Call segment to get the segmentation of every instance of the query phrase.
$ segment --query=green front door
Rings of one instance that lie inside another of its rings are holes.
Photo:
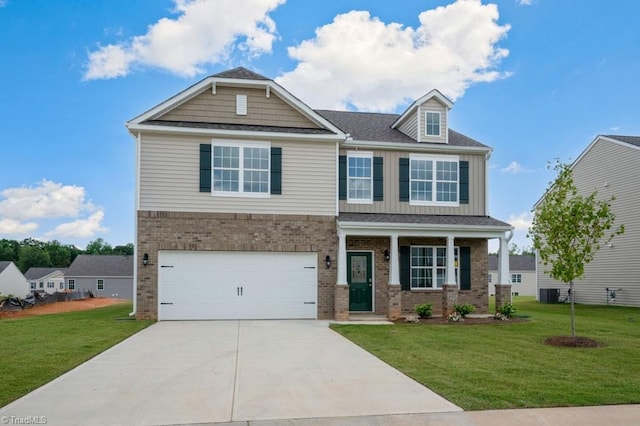
[[[349,252],[347,255],[347,275],[349,286],[349,311],[372,311],[372,255],[368,252]]]

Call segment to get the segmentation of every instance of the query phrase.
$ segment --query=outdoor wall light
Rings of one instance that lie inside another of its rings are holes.
[[[385,250],[384,253],[384,260],[389,262],[390,258],[389,250]]]
[[[332,263],[330,256],[331,255],[326,255],[325,260],[326,267],[329,268],[331,267],[331,261]]]
[[[145,267],[147,266],[149,261],[149,257],[148,253],[144,253],[142,262]]]

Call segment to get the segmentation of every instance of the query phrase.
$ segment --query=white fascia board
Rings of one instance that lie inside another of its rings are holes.
[[[344,231],[347,235],[370,236],[388,236],[425,237],[442,237],[451,236],[459,238],[495,238],[504,237],[505,232],[513,230],[514,226],[494,226],[454,225],[391,223],[353,222],[344,222],[338,221],[338,229]]]
[[[454,106],[453,102],[444,95],[437,89],[433,89],[425,95],[420,98],[412,103],[409,107],[391,126],[391,128],[395,128],[417,109],[421,105],[428,100],[432,98],[436,98],[449,110]]]
[[[213,136],[219,137],[221,136],[239,138],[268,138],[306,140],[325,141],[334,143],[345,140],[343,136],[332,134],[308,134],[277,132],[251,131],[229,130],[179,127],[138,124],[128,126],[129,130],[132,134],[135,132],[142,132],[184,135]]]
[[[177,107],[181,104],[198,95],[209,88],[214,84],[218,86],[248,87],[255,88],[264,88],[270,92],[274,92],[287,103],[317,125],[333,132],[342,139],[346,139],[346,134],[330,122],[322,117],[309,107],[272,80],[257,80],[235,79],[209,77],[197,83],[126,123],[126,127],[132,130],[136,125]]]
[[[569,167],[572,171],[576,166],[591,150],[599,141],[612,143],[628,148],[635,150],[640,150],[640,147],[619,140],[601,135],[597,135],[594,139],[580,154],[570,165]],[[545,192],[536,202],[533,207],[534,211],[545,197],[548,191]]]
[[[349,140],[340,145],[344,148],[360,148],[383,149],[400,151],[423,152],[442,152],[477,153],[490,153],[494,150],[489,147],[477,147],[455,146],[441,144],[411,143],[401,143],[389,142],[371,141]]]

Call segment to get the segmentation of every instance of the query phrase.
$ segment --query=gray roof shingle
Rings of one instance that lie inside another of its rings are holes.
[[[10,261],[0,261],[0,272],[3,272],[12,262]]]
[[[640,147],[640,137],[636,136],[632,136],[612,135],[603,135],[603,136],[633,145],[639,147]]]
[[[535,271],[535,257],[528,255],[509,255],[509,269],[512,271]],[[495,254],[488,254],[488,269],[491,271],[498,271],[498,256]]]
[[[361,112],[336,111],[324,110],[315,110],[315,112],[327,119],[343,131],[350,134],[355,140],[370,141],[408,143],[418,143],[417,141],[396,129],[390,127],[401,116],[397,114],[371,113]],[[454,146],[476,147],[487,148],[487,146],[455,131],[448,128],[448,133],[449,145]],[[421,144],[430,144],[425,142],[421,142]]]
[[[214,75],[211,77],[222,78],[236,79],[259,80],[272,80],[268,78],[247,69],[243,67],[238,67],[233,69],[227,70]]]
[[[78,255],[71,265],[68,269],[65,275],[69,277],[106,277],[110,276],[115,277],[133,277],[133,256],[111,255]]]
[[[504,227],[511,228],[511,225],[491,217],[485,216],[438,215],[412,214],[395,214],[373,213],[339,213],[338,222],[358,222],[381,223],[421,224],[430,225],[448,225],[471,226]]]

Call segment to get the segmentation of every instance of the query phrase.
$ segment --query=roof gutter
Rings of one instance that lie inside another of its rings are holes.
[[[491,147],[478,147],[454,146],[447,144],[437,145],[439,144],[407,143],[402,142],[398,143],[392,142],[366,141],[348,139],[340,145],[346,148],[358,148],[385,149],[391,149],[403,151],[411,151],[415,152],[424,151],[448,152],[473,153],[481,153],[485,154],[490,153],[493,151]]]

